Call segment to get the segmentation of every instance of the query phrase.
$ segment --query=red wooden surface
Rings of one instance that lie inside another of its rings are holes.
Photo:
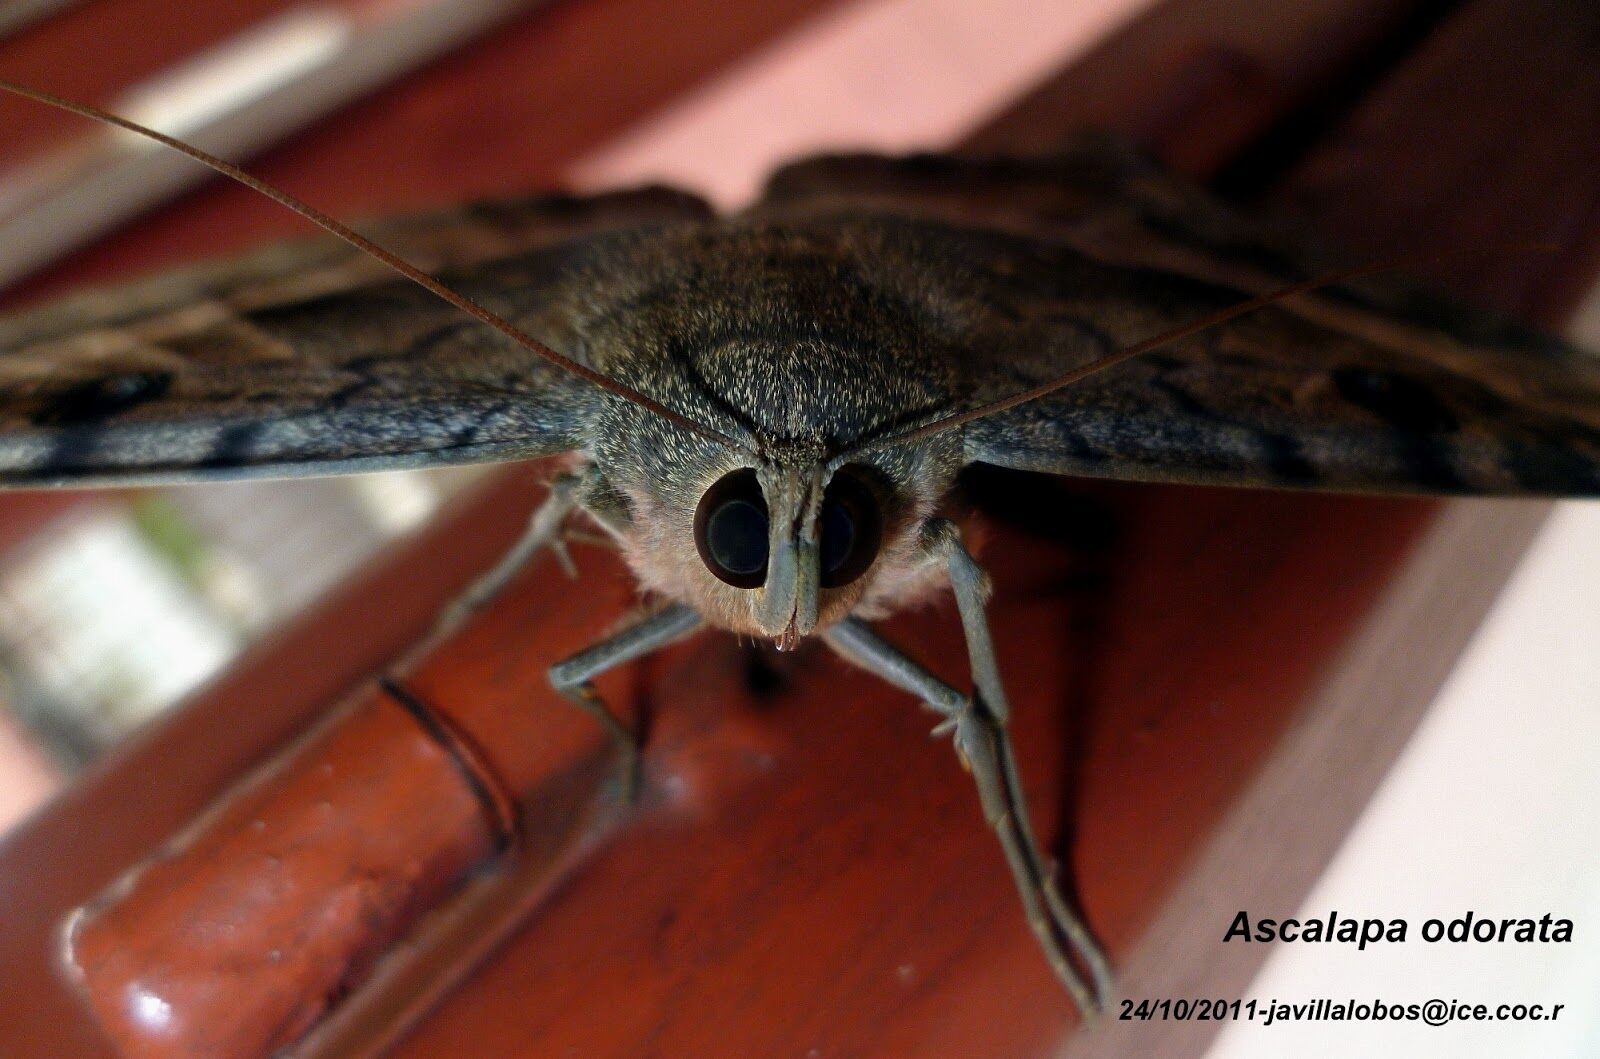
[[[126,1055],[170,1055],[181,1041],[182,1053],[199,1057],[260,1054],[299,1039],[366,964],[402,935],[419,908],[431,907],[459,883],[462,873],[496,853],[475,792],[461,783],[457,761],[395,702],[380,698],[334,715],[325,728],[207,819],[184,856],[148,864],[128,886],[107,893],[105,914],[92,906],[73,922],[65,940],[96,1017]]]
[[[1073,1025],[1065,1002],[1033,947],[967,783],[910,701],[814,650],[799,657],[774,692],[752,692],[736,645],[712,634],[604,681],[614,699],[655,716],[646,803],[574,867],[558,872],[553,849],[510,862],[471,888],[489,912],[469,922],[483,941],[429,953],[409,982],[449,981],[509,926],[520,929],[417,1027],[399,1050],[407,1054],[586,1055],[911,1054],[1035,1055],[1058,1049]],[[1186,865],[1295,719],[1437,509],[1410,501],[1035,482],[990,475],[973,483],[995,522],[986,555],[996,573],[995,635],[1016,703],[1019,751],[1040,827],[1075,873],[1090,917],[1118,954],[1126,954],[1185,875]],[[298,650],[286,641],[129,752],[0,855],[5,900],[24,911],[24,945],[6,932],[4,970],[40,968],[38,941],[63,909],[86,898],[312,705],[419,627],[428,602],[511,530],[530,495],[521,477],[472,500],[450,523],[289,635],[320,650],[313,686],[294,690],[271,671]],[[628,583],[613,559],[585,549],[581,591],[542,566],[461,636],[431,656],[410,683],[430,707],[454,719],[546,840],[565,839],[595,780],[600,745],[591,728],[549,692],[542,669],[615,615]],[[1240,2],[1259,35],[1217,43],[1192,18],[1217,4],[1178,4],[1061,81],[1069,86],[1150,49],[1125,111],[1099,95],[1093,103],[1195,170],[1215,171],[1364,57],[1393,23],[1362,14],[1340,35],[1338,4],[1284,11]],[[1368,163],[1438,205],[1432,212],[1377,218],[1388,184],[1345,186],[1324,234],[1369,247],[1404,222],[1421,243],[1479,204],[1453,186],[1448,157],[1412,172],[1401,139]],[[1586,16],[1576,5],[1554,5],[1512,34],[1486,0],[1469,6],[1418,54],[1422,86],[1457,85],[1456,108],[1505,90],[1471,79],[1484,51],[1511,53]],[[111,812],[133,769],[184,748],[224,747],[223,759],[179,791],[153,791],[158,813],[117,842],[95,812]],[[1596,196],[1577,176],[1482,239],[1562,226],[1581,244]],[[897,619],[892,635],[953,679],[962,650],[946,607]],[[1384,82],[1355,118],[1406,129],[1439,118],[1438,102],[1413,84]],[[422,1010],[415,1000],[358,997],[348,1023],[329,1028],[323,1046],[382,1040],[384,1024]],[[8,1028],[8,1054],[45,1054],[68,1038],[90,1048],[78,1025]],[[5,994],[70,1018],[58,990],[17,977]],[[1277,194],[1289,197],[1325,163],[1285,151]],[[229,738],[227,710],[264,704],[273,717]],[[1595,92],[1581,65],[1548,64],[1564,93]],[[1357,154],[1364,141],[1335,122],[1322,149]],[[122,935],[125,949],[159,942],[160,919]],[[1480,136],[1461,145],[1499,144],[1492,115],[1474,114]],[[1043,136],[1038,117],[992,136]],[[1542,140],[1484,160],[1509,168]],[[1295,58],[1316,52],[1315,77],[1297,81]],[[448,571],[411,565],[450,546]],[[1305,826],[1335,836],[1349,820],[1341,814]],[[1174,93],[1169,107],[1155,104],[1154,69]],[[85,850],[52,847],[79,827]],[[437,771],[439,791],[460,782]],[[351,629],[358,613],[376,628]]]
[[[398,1052],[425,1057],[473,1047],[498,1055],[841,1055],[1049,1055],[1075,1020],[1023,924],[999,853],[977,810],[969,781],[913,702],[813,647],[775,695],[750,694],[733,643],[711,634],[610,685],[613,694],[647,696],[656,720],[650,757],[651,804],[539,905],[508,945],[439,1007]],[[1428,509],[1408,502],[1279,496],[1241,511],[1236,493],[1031,484],[1022,526],[999,525],[985,554],[997,579],[994,632],[1016,705],[1015,737],[1037,824],[1072,871],[1091,917],[1114,953],[1125,952],[1205,831],[1284,724],[1284,702],[1296,701],[1379,588]],[[537,695],[542,671],[518,657],[547,616],[536,586],[505,605],[521,628],[488,628],[426,675],[431,700],[459,704],[484,695]],[[962,643],[951,607],[940,607],[892,622],[892,635],[949,679],[961,680]],[[1072,522],[1109,532],[1109,547],[1061,533]]]

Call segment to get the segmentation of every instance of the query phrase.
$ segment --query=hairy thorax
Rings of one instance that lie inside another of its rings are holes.
[[[851,614],[880,615],[930,595],[943,581],[921,546],[923,524],[937,510],[961,463],[961,436],[956,431],[919,445],[853,450],[876,434],[946,410],[957,399],[944,348],[951,336],[934,286],[884,274],[883,256],[867,254],[869,234],[796,232],[781,226],[726,224],[617,243],[588,264],[597,278],[628,293],[583,322],[589,361],[666,404],[739,440],[742,448],[716,444],[624,402],[606,401],[596,416],[590,456],[629,511],[621,548],[643,588],[694,608],[714,625],[752,636],[773,636],[771,615],[782,586],[735,587],[709,572],[694,535],[697,504],[720,479],[745,467],[812,481],[819,496],[836,473],[870,484],[882,517],[880,550],[870,568],[850,582],[816,591],[815,632]]]

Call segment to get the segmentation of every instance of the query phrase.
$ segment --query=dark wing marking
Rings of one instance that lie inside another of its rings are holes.
[[[46,485],[334,473],[533,457],[578,446],[594,387],[567,375],[344,244],[321,238],[287,244],[116,289],[93,292],[0,321],[0,485]],[[709,217],[700,200],[663,188],[586,198],[548,196],[387,221],[367,228],[369,234],[536,335],[570,347],[560,296],[561,254],[597,233]]]
[[[1106,371],[1050,396],[966,426],[968,459],[1033,470],[1130,479],[1436,493],[1600,495],[1600,358],[1516,325],[1440,305],[1414,293],[1366,285],[1267,309]],[[964,328],[951,353],[966,398],[972,405],[1026,389],[1109,352],[1308,274],[1280,234],[1244,221],[1126,151],[1095,140],[1069,155],[1048,160],[988,162],[937,156],[897,159],[857,156],[812,160],[779,172],[753,214],[805,224],[870,213],[915,227],[919,254],[942,261]]]

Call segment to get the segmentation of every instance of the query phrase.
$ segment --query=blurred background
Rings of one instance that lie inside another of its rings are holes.
[[[1559,913],[1577,918],[1579,943],[1566,949],[1409,947],[1359,953],[1303,948],[1276,952],[1251,995],[1289,997],[1432,994],[1570,1004],[1564,1023],[1432,1030],[1340,1026],[1336,1053],[1326,1026],[1230,1027],[1215,1055],[1350,1054],[1403,1054],[1600,1055],[1599,946],[1591,939],[1600,909],[1600,708],[1600,513],[1592,503],[1562,506],[1306,910],[1418,918],[1479,908],[1501,914]],[[21,819],[111,748],[226,669],[229,662],[429,517],[484,471],[472,469],[152,490],[0,496],[0,830]],[[378,191],[350,185],[293,189],[345,217],[520,190],[493,174],[478,185],[453,173],[485,150],[526,152],[526,188],[560,181],[581,188],[660,178],[692,186],[726,206],[748,197],[772,163],[819,146],[906,148],[944,143],[1144,10],[1150,0],[968,5],[951,0],[858,1],[729,15],[750,51],[664,108],[618,100],[592,143],[559,145],[567,164],[540,167],[541,126],[519,145],[473,144],[468,120],[457,151],[426,157],[380,156],[404,174]],[[62,40],[129,31],[148,6],[116,0],[16,0],[0,8],[0,72],[39,86],[76,92],[233,157],[257,157],[270,180],[275,141],[304,129],[314,150],[355,151],[364,145],[318,138],[319,122],[349,106],[412,108],[402,120],[459,121],[403,97],[372,96],[424,64],[450,62],[462,46],[495,47],[508,33],[561,35],[563,7],[511,0],[319,3],[261,0],[205,11],[99,75],[63,75],[53,61]],[[243,193],[193,188],[200,175],[167,155],[38,108],[5,100],[0,180],[0,310],[187,259],[196,243],[164,237],[156,211],[172,200],[210,223],[209,253],[298,229]],[[614,105],[585,95],[586,71],[556,69],[575,107]],[[1576,339],[1600,349],[1600,296],[1574,326]]]

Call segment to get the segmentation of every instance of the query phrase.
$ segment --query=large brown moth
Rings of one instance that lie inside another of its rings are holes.
[[[1110,973],[1089,931],[1060,893],[1031,833],[1006,729],[1006,701],[984,618],[984,577],[941,507],[961,468],[974,461],[1046,473],[1242,485],[1467,494],[1600,495],[1600,359],[1551,340],[1486,320],[1308,278],[1277,242],[1112,143],[1088,141],[1059,157],[1029,161],[853,156],[805,160],[780,171],[753,208],[721,218],[694,196],[663,189],[497,203],[376,226],[371,243],[257,183],[356,244],[316,242],[246,256],[165,282],[81,297],[0,321],[0,483],[27,487],[318,474],[568,455],[569,467],[515,549],[440,620],[447,627],[489,596],[581,511],[607,533],[664,607],[552,670],[552,682],[635,753],[630,735],[591,690],[592,677],[709,624],[790,647],[809,635],[928,703],[970,768],[1046,957],[1082,1008],[1106,997]],[[974,692],[948,687],[873,631],[871,619],[945,587],[954,593],[967,640]]]

